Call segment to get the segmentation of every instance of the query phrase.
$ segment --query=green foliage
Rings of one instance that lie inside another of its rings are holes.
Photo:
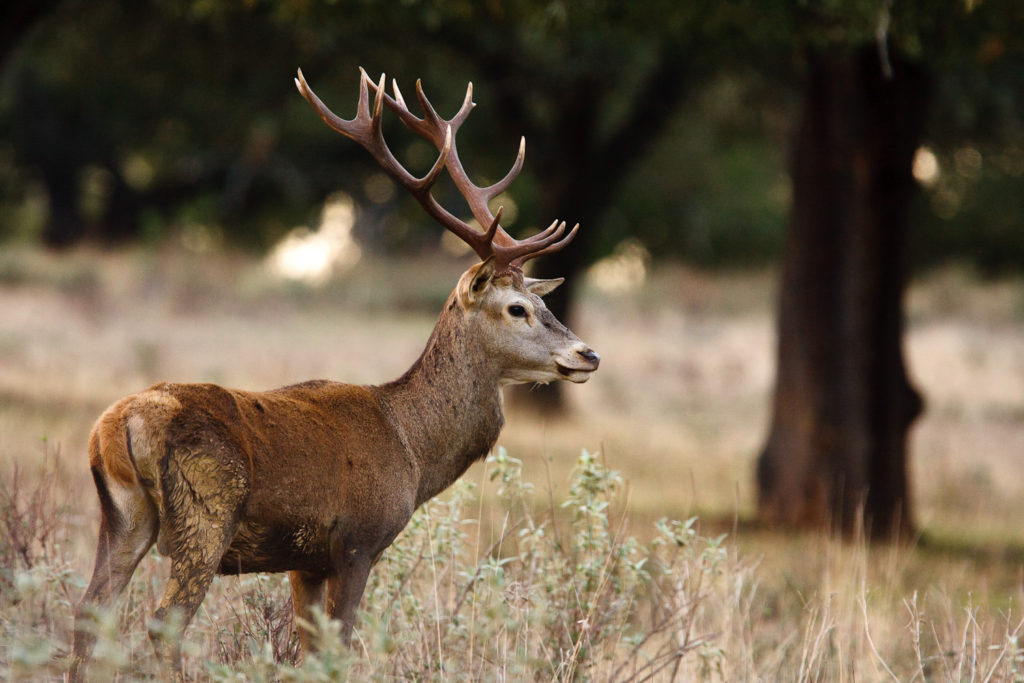
[[[791,195],[785,160],[789,115],[795,105],[793,92],[773,92],[771,83],[755,73],[727,73],[713,79],[682,109],[668,129],[664,140],[628,179],[621,200],[602,227],[610,239],[623,234],[634,234],[656,254],[663,256],[671,254],[692,263],[711,266],[761,264],[774,261],[780,253]]]
[[[395,3],[376,0],[121,3],[110,0],[69,0],[57,4],[21,42],[0,73],[0,239],[63,240],[184,239],[199,224],[214,237],[263,249],[296,224],[314,224],[319,204],[337,188],[354,196],[361,208],[358,233],[372,248],[416,250],[439,234],[410,199],[373,192],[381,177],[362,151],[327,130],[289,85],[300,65],[325,101],[347,117],[354,107],[358,65],[399,77],[408,92],[419,75],[442,113],[457,107],[465,81],[474,80],[479,107],[459,137],[472,176],[491,181],[506,172],[521,133],[530,139],[526,171],[513,190],[519,216],[513,231],[548,224],[551,213],[585,221],[584,261],[601,257],[628,236],[642,240],[652,251],[710,265],[765,262],[778,254],[789,206],[786,151],[797,113],[796,95],[805,49],[844,50],[877,43],[880,60],[896,49],[927,65],[934,75],[934,101],[928,140],[941,158],[965,146],[990,147],[994,155],[1021,147],[1020,87],[1024,45],[1024,9],[1014,0],[939,2],[816,1],[785,3],[646,2],[527,0],[488,2],[416,0]],[[1005,267],[1024,261],[1024,253],[1007,221],[1019,211],[1014,175],[987,169],[954,221],[924,202],[914,221],[929,236],[920,260],[929,263],[955,255]],[[390,120],[385,129],[401,158],[423,171],[432,155]],[[461,206],[451,187],[441,187],[441,201],[448,206]]]

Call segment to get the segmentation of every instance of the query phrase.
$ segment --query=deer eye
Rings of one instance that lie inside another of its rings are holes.
[[[511,305],[508,309],[508,313],[513,317],[521,318],[526,316],[526,309],[521,305]]]

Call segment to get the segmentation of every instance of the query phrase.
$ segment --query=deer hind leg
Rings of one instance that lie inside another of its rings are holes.
[[[161,478],[161,550],[165,548],[171,560],[170,577],[160,605],[154,615],[155,626],[150,629],[150,637],[158,657],[169,670],[173,680],[183,680],[181,658],[181,637],[199,607],[235,534],[242,505],[248,492],[247,474],[230,451],[207,443],[202,450],[174,449],[167,458]]]
[[[293,600],[294,613],[296,618],[295,629],[298,634],[303,654],[309,654],[314,650],[314,645],[312,635],[309,630],[299,623],[300,619],[312,624],[312,612],[313,606],[323,608],[325,593],[325,578],[321,576],[302,571],[289,571],[289,578]]]
[[[101,468],[94,467],[92,471],[100,500],[101,518],[98,544],[94,570],[90,583],[75,612],[73,659],[70,680],[83,680],[86,663],[96,643],[96,611],[109,607],[124,590],[141,559],[156,540],[159,524],[156,506],[147,493],[138,485],[128,487],[106,479]]]

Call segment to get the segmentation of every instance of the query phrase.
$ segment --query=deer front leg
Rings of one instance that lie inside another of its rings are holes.
[[[368,554],[361,552],[353,552],[338,565],[336,573],[327,579],[327,591],[326,610],[329,617],[342,621],[341,642],[348,647],[351,643],[351,636],[355,621],[355,615],[367,582],[369,572],[373,564],[372,559]]]
[[[315,606],[323,608],[325,595],[325,577],[302,571],[289,571],[289,577],[293,600],[294,613],[296,618],[295,628],[298,634],[303,654],[307,655],[313,651],[313,642],[312,635],[309,630],[299,623],[300,619],[312,624],[312,608]]]

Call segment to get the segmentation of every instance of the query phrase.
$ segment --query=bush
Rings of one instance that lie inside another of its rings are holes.
[[[654,539],[645,544],[625,535],[610,514],[623,483],[618,473],[605,468],[597,456],[584,451],[577,462],[567,499],[562,506],[568,513],[568,528],[559,528],[555,509],[538,514],[532,486],[521,478],[521,462],[500,449],[488,458],[489,478],[495,484],[505,520],[493,544],[478,555],[469,529],[478,522],[466,517],[467,505],[474,499],[472,483],[462,480],[449,496],[426,503],[374,570],[364,598],[355,651],[344,648],[336,625],[321,617],[313,624],[321,650],[298,667],[281,666],[268,646],[257,652],[251,661],[211,667],[215,678],[226,681],[241,675],[254,680],[334,680],[341,676],[408,680],[637,679],[682,669],[720,671],[721,650],[715,647],[716,637],[706,628],[705,603],[713,587],[721,587],[726,554],[719,539],[700,538],[693,522],[659,521]]]

